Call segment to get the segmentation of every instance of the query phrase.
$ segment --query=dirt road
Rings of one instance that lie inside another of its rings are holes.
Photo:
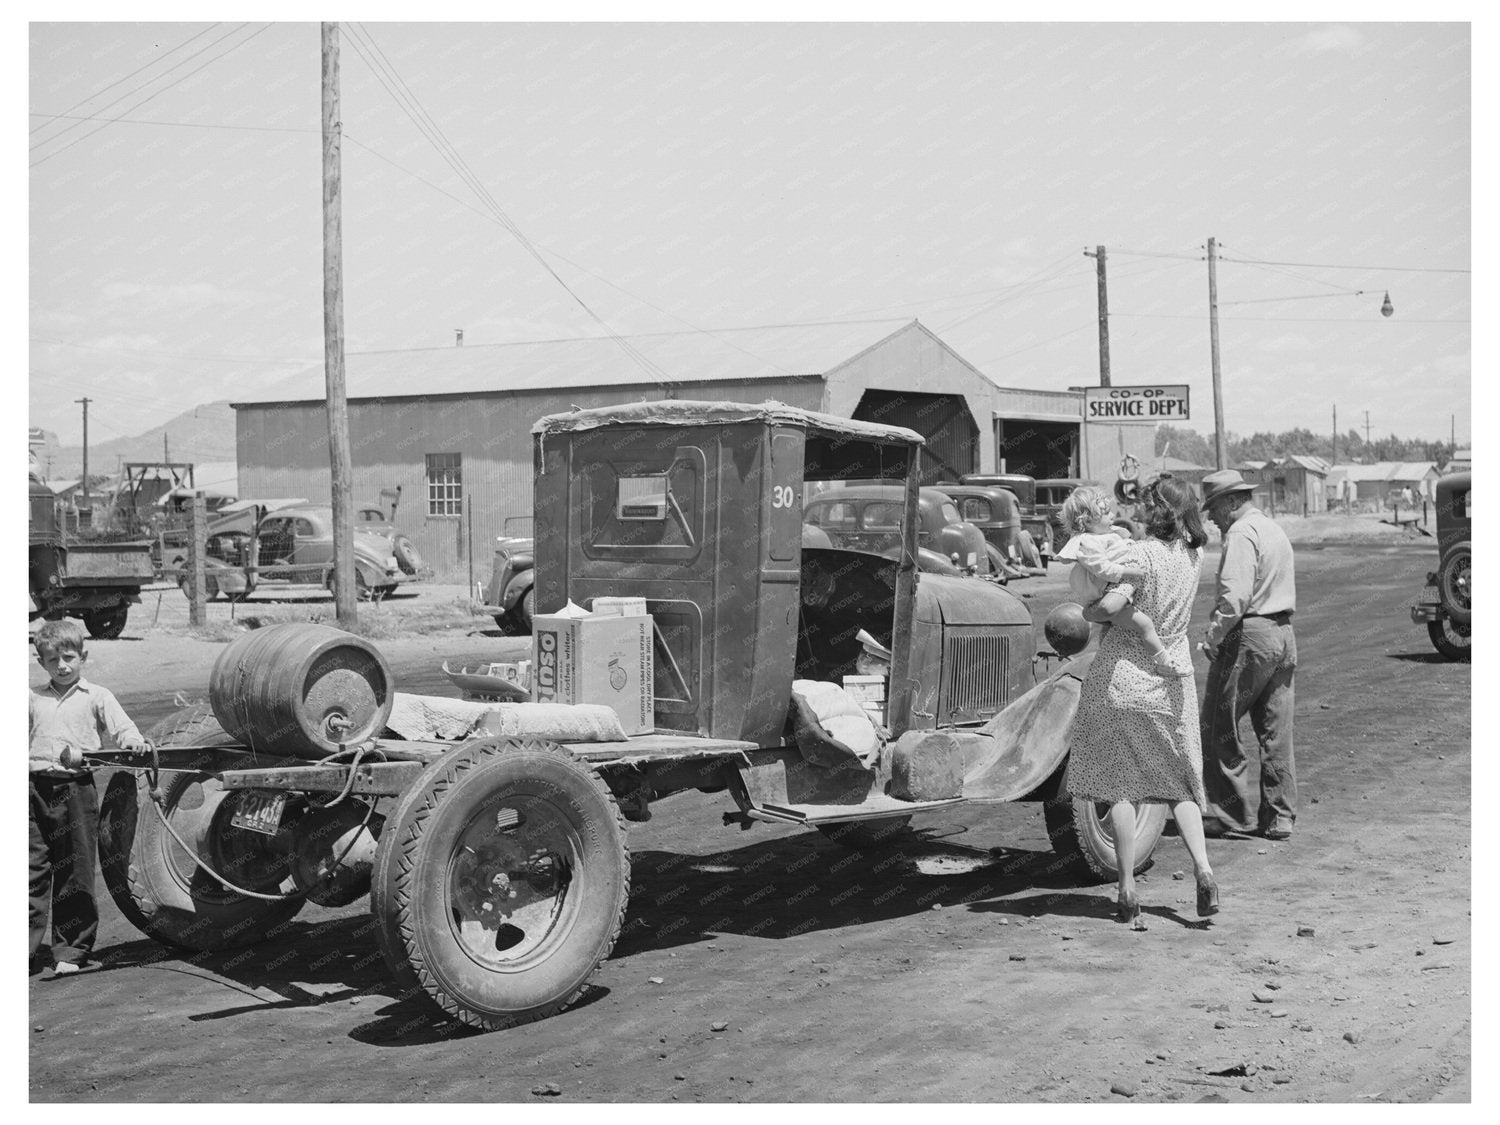
[[[436,1020],[422,1000],[399,998],[379,954],[363,903],[336,911],[306,907],[282,941],[248,951],[183,959],[139,937],[103,894],[102,971],[30,985],[30,1098],[40,1101],[936,1101],[1462,1101],[1470,1099],[1470,666],[1442,662],[1406,614],[1436,551],[1423,546],[1299,548],[1298,754],[1302,809],[1292,841],[1211,841],[1225,909],[1208,928],[1193,918],[1191,869],[1178,840],[1165,838],[1140,888],[1149,930],[1135,934],[1110,920],[1110,889],[1056,874],[1037,806],[966,807],[917,820],[918,836],[896,852],[862,857],[799,829],[721,827],[727,797],[686,794],[654,805],[654,820],[632,827],[633,895],[624,934],[585,1001],[544,1023],[481,1036]],[[202,694],[215,645],[148,637],[94,645],[94,676],[137,703],[181,689]],[[498,659],[499,638],[457,635],[384,644],[398,672],[450,659]],[[1058,575],[1022,585],[1038,622],[1067,589]],[[185,652],[165,664],[145,654],[160,645]],[[1211,554],[1194,621],[1205,621]]]

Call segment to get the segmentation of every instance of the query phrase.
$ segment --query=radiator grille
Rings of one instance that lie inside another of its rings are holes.
[[[943,677],[937,715],[937,725],[987,722],[1009,703],[1014,676],[1011,666],[1012,637],[997,632],[993,627],[951,627],[944,630],[943,657]]]

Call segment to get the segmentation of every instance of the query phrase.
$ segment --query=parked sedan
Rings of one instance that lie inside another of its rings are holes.
[[[1003,488],[1013,494],[1018,500],[1023,536],[1030,538],[1033,552],[1037,555],[1037,565],[1045,569],[1056,552],[1055,538],[1052,523],[1047,512],[1037,510],[1037,481],[1028,475],[1013,473],[964,474],[960,479],[963,485]]]
[[[825,536],[832,547],[865,551],[894,557],[899,549],[905,492],[901,484],[864,484],[832,489],[809,498],[804,506],[803,523],[813,531],[804,535],[804,545],[811,545],[808,535]],[[964,520],[953,500],[937,488],[922,488],[919,495],[918,514],[919,569],[927,572],[950,574],[997,574],[995,563],[979,529]]]
[[[979,528],[991,549],[992,563],[997,572],[1023,578],[1028,570],[1040,570],[1043,565],[1035,540],[1024,526],[1018,498],[1009,490],[1001,487],[940,482],[938,487],[954,501],[964,519]]]
[[[231,600],[242,600],[264,583],[311,584],[334,588],[334,546],[332,508],[309,506],[299,500],[244,500],[226,506],[208,529],[205,584],[210,599],[222,592]],[[406,551],[399,553],[394,538],[383,531],[367,530],[371,525],[356,526],[353,538],[356,594],[361,600],[383,596],[417,575],[420,563],[408,541]],[[176,555],[171,563],[184,590],[190,580],[186,551]]]

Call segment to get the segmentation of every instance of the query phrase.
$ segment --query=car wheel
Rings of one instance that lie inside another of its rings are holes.
[[[534,587],[526,590],[516,609],[516,617],[523,633],[528,634],[532,633],[535,607],[535,593]]]
[[[220,593],[217,581],[211,574],[206,574],[204,581],[205,601],[213,601]],[[191,574],[179,574],[178,584],[184,595],[190,598]],[[234,600],[234,595],[228,595],[230,600]]]
[[[1463,543],[1451,550],[1442,562],[1438,582],[1443,608],[1457,622],[1467,626],[1471,621],[1471,594],[1472,590],[1471,551],[1469,543]]]
[[[619,937],[629,895],[631,871],[624,816],[596,768],[552,742],[483,740],[470,742],[443,755],[410,785],[382,832],[373,879],[371,908],[380,947],[400,987],[424,992],[453,1019],[471,1026],[494,1030],[544,1018],[578,998]]]
[[[1436,650],[1449,661],[1460,662],[1471,662],[1471,626],[1446,618],[1426,623],[1430,639]]]
[[[122,635],[127,621],[128,606],[124,604],[86,612],[83,618],[85,626],[90,636],[99,639],[115,639]]]

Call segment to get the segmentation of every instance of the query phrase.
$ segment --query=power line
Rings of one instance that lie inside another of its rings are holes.
[[[116,86],[132,78],[167,58],[190,43],[221,25],[217,22],[201,30],[157,57],[150,60],[137,69],[110,83],[75,103],[62,113],[54,115],[45,115],[33,114],[33,116],[46,116],[54,118],[62,118]],[[33,135],[39,130],[45,127],[48,122],[44,121],[29,131],[29,135]]]
[[[268,23],[244,39],[234,44],[220,54],[209,59],[201,65],[141,100],[127,109],[126,113],[132,112],[182,83],[262,34],[273,25]],[[96,128],[48,154],[32,162],[29,166],[35,168],[96,134],[110,123],[106,120]],[[205,47],[177,65],[190,61],[248,25],[242,23],[238,28]],[[49,138],[43,140],[32,146],[32,151],[57,139],[76,126],[77,122]]]
[[[1388,266],[1358,265],[1345,265],[1322,263],[1287,262],[1250,259],[1228,258],[1220,254],[1220,261],[1231,261],[1240,264],[1350,270],[1373,272],[1402,272],[1471,274],[1473,270],[1467,269]]]
[[[320,357],[281,357],[247,356],[115,348],[104,348],[93,345],[52,338],[34,336],[29,339],[35,343],[45,343],[118,355],[138,355],[159,358],[180,358],[213,361],[275,365],[290,363],[312,364],[319,361]]]
[[[1279,322],[1334,323],[1367,324],[1372,322],[1366,318],[1247,317],[1226,317],[1220,316],[1220,320]],[[1111,311],[1110,317],[1124,317],[1168,319],[1203,320],[1204,316],[1196,314],[1157,314],[1122,312]],[[1400,324],[1472,324],[1470,319],[1417,319],[1405,317],[1398,317],[1389,322]]]
[[[99,121],[106,123],[124,123],[154,126],[235,131],[251,131],[289,133],[320,134],[320,128],[282,127],[172,121],[123,117],[105,117],[98,115],[44,114],[33,112],[29,116],[61,120],[71,120],[80,122]]]
[[[350,41],[383,86],[448,164],[495,215],[518,242],[576,302],[591,319],[598,323],[633,361],[657,381],[668,382],[666,373],[627,342],[566,283],[546,259],[510,218],[458,152],[395,69],[367,29],[362,24],[352,24]],[[401,87],[399,91],[392,86],[392,82]]]

